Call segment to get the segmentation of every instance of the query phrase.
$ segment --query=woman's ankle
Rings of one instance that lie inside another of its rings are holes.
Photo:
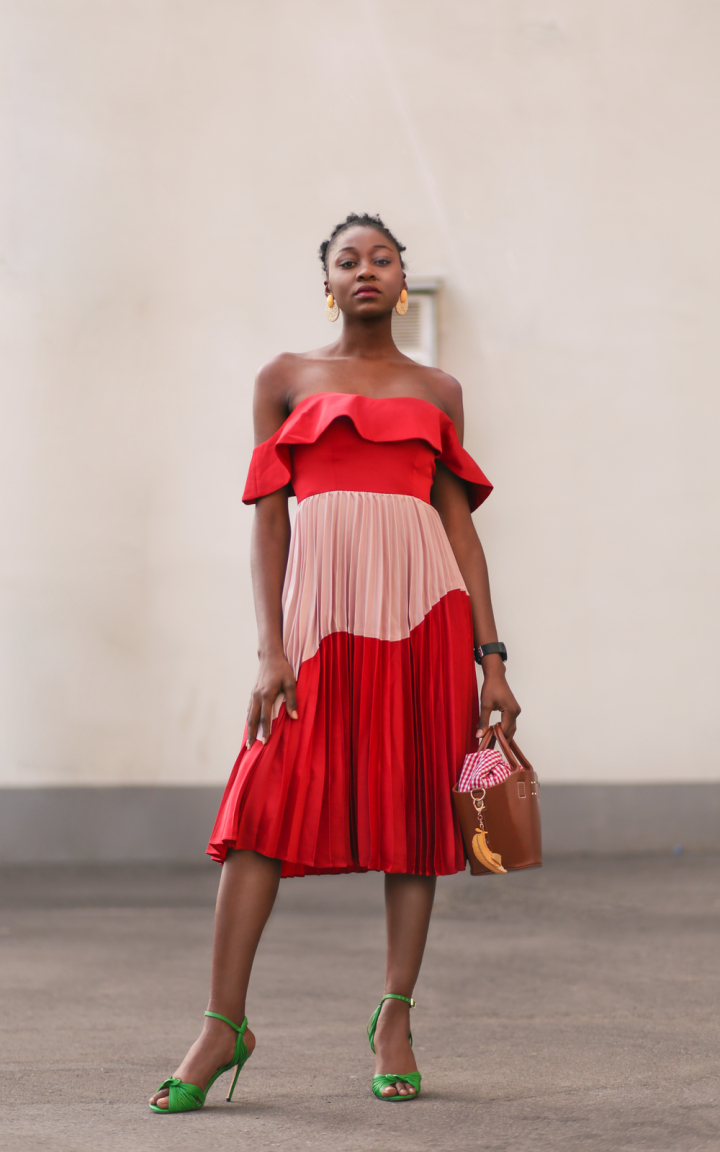
[[[233,1024],[240,1028],[245,1018],[245,1005],[232,1005],[229,1011],[227,1005],[217,1007],[211,1001],[206,1011],[207,1013],[204,1018],[206,1024],[216,1024],[220,1026],[229,1027],[234,1031]],[[231,1022],[229,1025],[227,1021]]]
[[[206,1040],[214,1045],[221,1044],[226,1045],[232,1043],[234,1047],[238,1033],[226,1023],[215,1018],[205,1016],[201,1033],[201,1038]]]
[[[397,1018],[408,1016],[411,1006],[406,1000],[400,1000],[395,998],[385,999],[382,1005],[381,1016]]]

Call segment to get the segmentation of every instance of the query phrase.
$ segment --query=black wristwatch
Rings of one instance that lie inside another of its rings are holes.
[[[499,654],[503,662],[507,661],[507,650],[505,644],[501,642],[493,642],[487,644],[475,646],[474,651],[475,661],[479,664],[485,656],[492,654]]]

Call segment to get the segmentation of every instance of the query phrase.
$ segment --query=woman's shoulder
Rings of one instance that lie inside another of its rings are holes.
[[[281,426],[289,414],[289,398],[297,378],[297,363],[300,357],[293,353],[281,353],[261,366],[256,375],[253,402],[253,415],[256,445],[268,440]]]
[[[443,408],[447,406],[452,407],[462,400],[462,388],[458,380],[451,375],[435,367],[420,366],[422,373],[422,377],[425,387],[429,388]]]
[[[437,368],[422,366],[422,378],[424,386],[430,394],[433,403],[445,413],[452,421],[461,444],[463,439],[464,423],[462,387],[457,379],[451,375]]]
[[[295,377],[298,369],[304,358],[302,354],[283,352],[273,357],[259,368],[255,380],[255,389],[267,393],[285,390]]]
[[[283,420],[288,415],[294,406],[295,397],[307,391],[309,382],[316,374],[313,361],[316,357],[314,353],[283,352],[275,356],[260,367],[255,377],[255,409],[268,405],[279,411],[284,410]]]

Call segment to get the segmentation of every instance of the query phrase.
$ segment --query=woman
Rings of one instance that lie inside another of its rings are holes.
[[[282,876],[384,870],[387,922],[386,992],[367,1029],[377,1062],[373,1090],[380,1099],[398,1102],[415,1098],[421,1085],[409,1038],[409,1012],[426,941],[437,876],[465,869],[464,851],[450,796],[464,757],[498,709],[505,732],[512,736],[520,709],[505,679],[503,646],[497,643],[485,558],[470,515],[492,488],[462,445],[463,417],[461,386],[444,372],[415,363],[396,349],[391,332],[392,308],[403,311],[407,295],[401,245],[378,217],[350,215],[321,247],[329,320],[344,314],[339,340],[310,354],[283,354],[259,371],[254,404],[256,446],[243,500],[256,505],[252,545],[252,573],[259,639],[259,670],[247,718],[246,743],[227,786],[208,850],[223,865],[216,912],[210,998],[202,1033],[181,1064],[149,1102],[157,1112],[201,1108],[209,1086],[223,1070],[239,1070],[256,1045],[244,1014],[252,962]],[[291,540],[287,497],[295,494],[299,504]],[[484,677],[479,711],[473,649]]]

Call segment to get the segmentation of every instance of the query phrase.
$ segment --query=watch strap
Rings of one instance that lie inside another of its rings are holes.
[[[505,644],[501,642],[493,642],[482,645],[476,645],[474,651],[476,663],[480,663],[483,658],[491,654],[498,654],[504,662],[507,660],[507,650]]]

